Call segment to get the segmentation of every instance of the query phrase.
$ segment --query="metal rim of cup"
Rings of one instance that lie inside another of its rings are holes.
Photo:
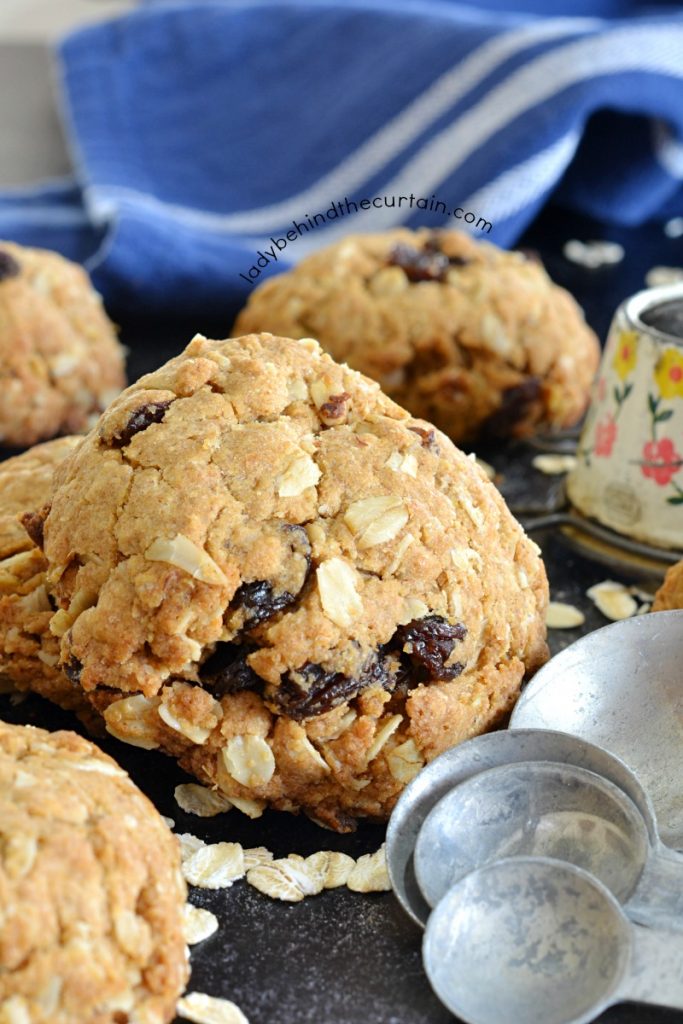
[[[679,300],[683,302],[683,282],[643,290],[633,295],[624,302],[622,307],[623,315],[632,328],[652,336],[659,341],[683,347],[683,337],[667,333],[647,323],[641,319],[644,313],[662,306]]]

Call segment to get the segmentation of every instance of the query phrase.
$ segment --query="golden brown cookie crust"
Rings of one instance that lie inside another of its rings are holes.
[[[85,271],[80,267],[51,251],[23,247],[13,243],[0,241],[0,391],[3,397],[0,409],[0,445],[22,447],[59,434],[77,433],[88,428],[100,412],[125,384],[123,350]]]
[[[265,334],[216,342],[197,336],[185,352],[125,391],[57,472],[54,498],[44,528],[49,584],[60,606],[50,627],[61,639],[61,661],[106,716],[109,731],[123,739],[168,751],[203,779],[216,783],[230,797],[333,818],[340,812],[385,817],[411,770],[399,763],[404,754],[413,767],[469,735],[491,728],[511,706],[523,677],[546,659],[544,615],[548,585],[536,545],[529,541],[482,470],[428,424],[415,420],[382,394],[377,384],[334,362],[311,340],[296,341]]]
[[[331,355],[379,381],[385,392],[415,415],[434,423],[457,442],[470,441],[483,432],[507,436],[524,436],[542,429],[562,428],[574,424],[584,412],[599,357],[599,344],[570,293],[554,285],[539,262],[520,253],[503,251],[488,242],[477,242],[461,232],[402,229],[381,234],[351,236],[304,259],[295,269],[270,279],[254,291],[234,324],[235,334],[264,330],[292,337],[314,336]],[[422,280],[426,271],[419,263],[411,268],[409,251],[422,258],[430,245],[439,246],[431,272],[439,276]]]
[[[81,437],[64,437],[36,446],[21,455],[0,462],[0,682],[22,691],[31,690],[69,710],[75,710],[92,731],[102,731],[100,722],[78,687],[71,683],[58,666],[59,642],[48,629],[54,611],[45,586],[46,561],[42,552],[31,539],[21,521],[23,514],[36,512],[51,499],[54,469],[81,441]]]
[[[667,572],[664,581],[656,593],[652,608],[653,612],[679,609],[683,609],[683,560],[670,568]]]
[[[186,893],[180,870],[178,844],[154,808],[114,761],[74,733],[46,731],[0,723],[0,1020],[30,1021],[34,1024],[119,1024],[129,1020],[158,1024],[170,1021],[189,974],[181,919]]]

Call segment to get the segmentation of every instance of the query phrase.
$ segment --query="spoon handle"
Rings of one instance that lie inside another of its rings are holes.
[[[632,925],[633,949],[629,974],[620,988],[618,996],[620,1000],[640,1002],[677,1009],[683,1009],[683,938],[675,932]]]
[[[635,891],[629,900],[626,909],[631,919],[645,925],[663,925],[667,927],[683,930],[683,857],[656,853],[651,855],[644,869]]]

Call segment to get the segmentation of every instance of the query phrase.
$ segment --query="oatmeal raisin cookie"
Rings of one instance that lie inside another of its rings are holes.
[[[219,342],[197,336],[183,353],[126,390],[59,470],[43,533],[49,585],[59,606],[50,627],[61,640],[61,663],[105,718],[111,734],[144,747],[159,747],[252,814],[269,804],[284,810],[303,810],[342,830],[356,814],[385,819],[404,784],[430,759],[458,741],[494,726],[511,709],[523,678],[545,660],[546,574],[536,546],[527,538],[482,470],[427,423],[415,419],[381,393],[378,384],[331,360],[311,338],[296,341],[262,334]]]
[[[59,434],[77,433],[87,428],[125,384],[123,350],[85,271],[53,251],[29,248],[3,241],[0,246],[0,446],[23,447]]]
[[[59,668],[59,642],[49,629],[49,622],[56,608],[51,602],[45,586],[46,563],[43,553],[30,537],[22,523],[22,517],[31,529],[31,521],[42,522],[36,515],[51,497],[54,468],[76,447],[82,438],[69,436],[38,445],[23,454],[0,463],[0,683],[13,689],[34,691],[67,709],[76,711],[92,731],[102,730],[98,718],[80,691]]]
[[[188,975],[182,916],[186,893],[180,870],[179,846],[155,809],[114,761],[90,743],[69,732],[54,732],[0,723],[0,1010],[0,1021],[39,1024],[120,1024],[130,1021],[159,1024],[170,1021]]]
[[[481,434],[517,437],[574,424],[584,412],[599,357],[599,344],[570,293],[554,285],[539,262],[519,252],[507,252],[458,232],[402,229],[381,234],[350,237],[305,259],[294,269],[269,280],[255,290],[235,323],[235,333],[266,330],[292,337],[314,336],[331,355],[377,380],[389,396],[419,416],[434,423],[457,442],[470,441]]]

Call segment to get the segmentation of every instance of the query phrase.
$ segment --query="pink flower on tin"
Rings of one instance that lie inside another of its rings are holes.
[[[645,477],[653,479],[657,485],[662,486],[668,485],[676,473],[680,470],[683,463],[682,457],[677,451],[673,441],[667,437],[657,441],[652,441],[645,444],[643,450],[643,458],[646,464],[642,465],[642,472]]]
[[[617,437],[617,425],[612,414],[610,412],[597,423],[595,431],[595,444],[594,451],[596,456],[603,457],[610,457],[613,447]]]

